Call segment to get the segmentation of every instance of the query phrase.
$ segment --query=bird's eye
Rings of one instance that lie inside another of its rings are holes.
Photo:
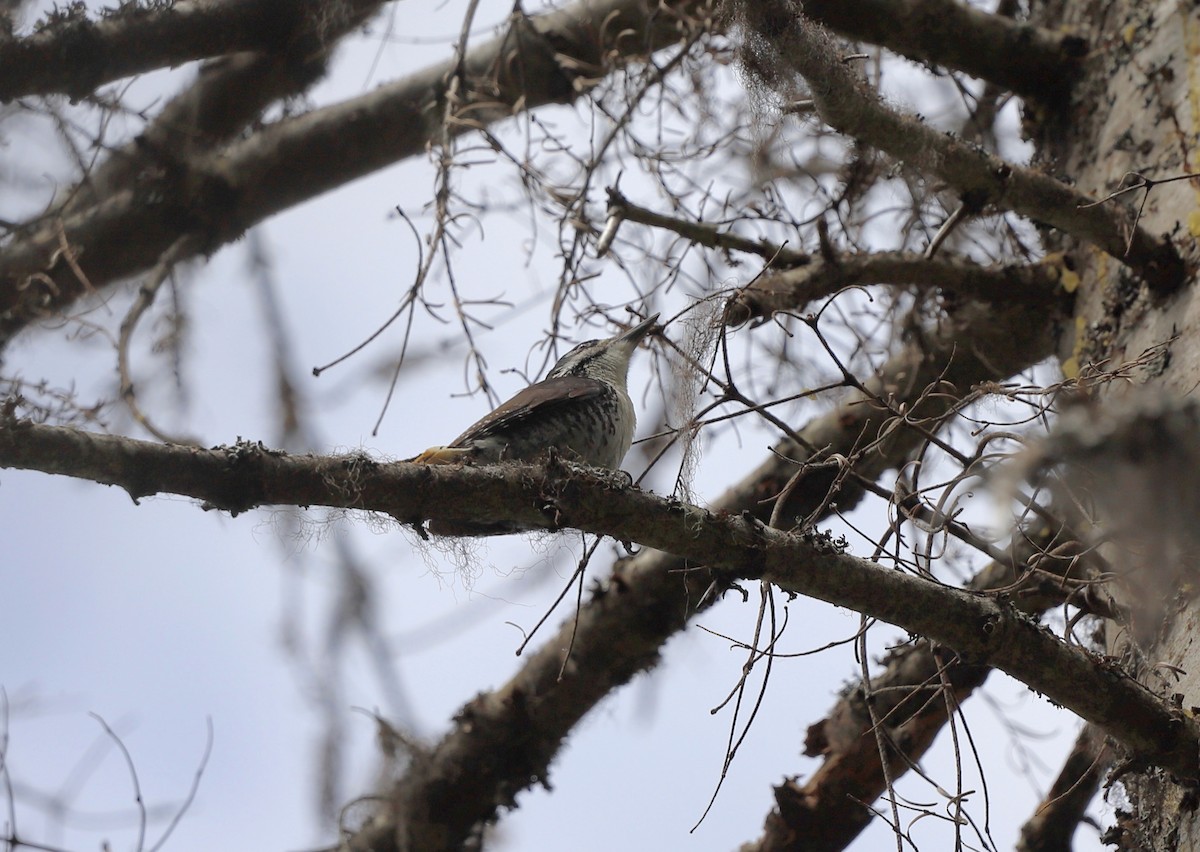
[[[560,374],[564,371],[573,371],[595,351],[603,341],[587,341],[578,345],[560,357],[550,371],[549,375]]]

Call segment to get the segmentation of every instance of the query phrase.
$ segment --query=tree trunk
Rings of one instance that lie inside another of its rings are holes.
[[[1063,238],[1059,244],[1073,256],[1080,279],[1073,334],[1064,335],[1059,357],[1068,378],[1080,377],[1085,417],[1066,417],[1061,433],[1073,447],[1066,455],[1080,464],[1069,485],[1097,507],[1095,532],[1110,540],[1105,552],[1122,579],[1110,587],[1132,612],[1129,626],[1109,625],[1108,648],[1147,688],[1181,702],[1185,711],[1200,703],[1200,647],[1195,641],[1200,608],[1194,592],[1199,501],[1195,495],[1198,454],[1194,416],[1183,404],[1200,379],[1200,353],[1193,269],[1180,292],[1156,295],[1105,254]],[[1195,58],[1200,47],[1200,14],[1194,5],[1136,0],[1053,0],[1033,3],[1033,22],[1048,29],[1075,31],[1090,45],[1090,56],[1066,109],[1030,115],[1038,163],[1049,172],[1070,179],[1082,191],[1100,199],[1123,187],[1170,179],[1196,171],[1197,100]],[[1162,772],[1138,766],[1137,755],[1126,755],[1132,762],[1117,769],[1129,797],[1130,811],[1121,811],[1108,839],[1129,850],[1191,849],[1200,845],[1195,794]],[[1196,178],[1133,190],[1123,200],[1142,207],[1141,225],[1153,235],[1169,235],[1188,262],[1196,260],[1193,239],[1200,231]],[[1088,375],[1132,362],[1127,381],[1095,382]],[[1094,449],[1079,453],[1081,437]]]

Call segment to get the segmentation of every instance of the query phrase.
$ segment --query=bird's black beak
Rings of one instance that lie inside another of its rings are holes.
[[[615,338],[616,341],[627,342],[635,347],[641,340],[647,336],[660,316],[659,312],[655,314],[627,330]]]

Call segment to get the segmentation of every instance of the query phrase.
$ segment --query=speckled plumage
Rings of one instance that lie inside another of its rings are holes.
[[[542,381],[529,386],[485,416],[447,446],[430,448],[411,461],[430,464],[465,463],[493,463],[508,460],[532,461],[552,448],[564,457],[607,469],[617,469],[631,446],[636,424],[636,415],[625,385],[631,356],[657,319],[657,314],[613,338],[584,342],[560,358]],[[507,524],[464,524],[433,521],[429,530],[442,535],[484,535],[520,531]]]

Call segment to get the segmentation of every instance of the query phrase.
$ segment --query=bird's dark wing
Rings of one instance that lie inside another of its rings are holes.
[[[473,440],[496,434],[533,415],[540,415],[561,406],[602,395],[605,387],[603,383],[594,379],[577,376],[563,376],[544,380],[522,390],[481,419],[451,443],[449,447],[461,447]]]

